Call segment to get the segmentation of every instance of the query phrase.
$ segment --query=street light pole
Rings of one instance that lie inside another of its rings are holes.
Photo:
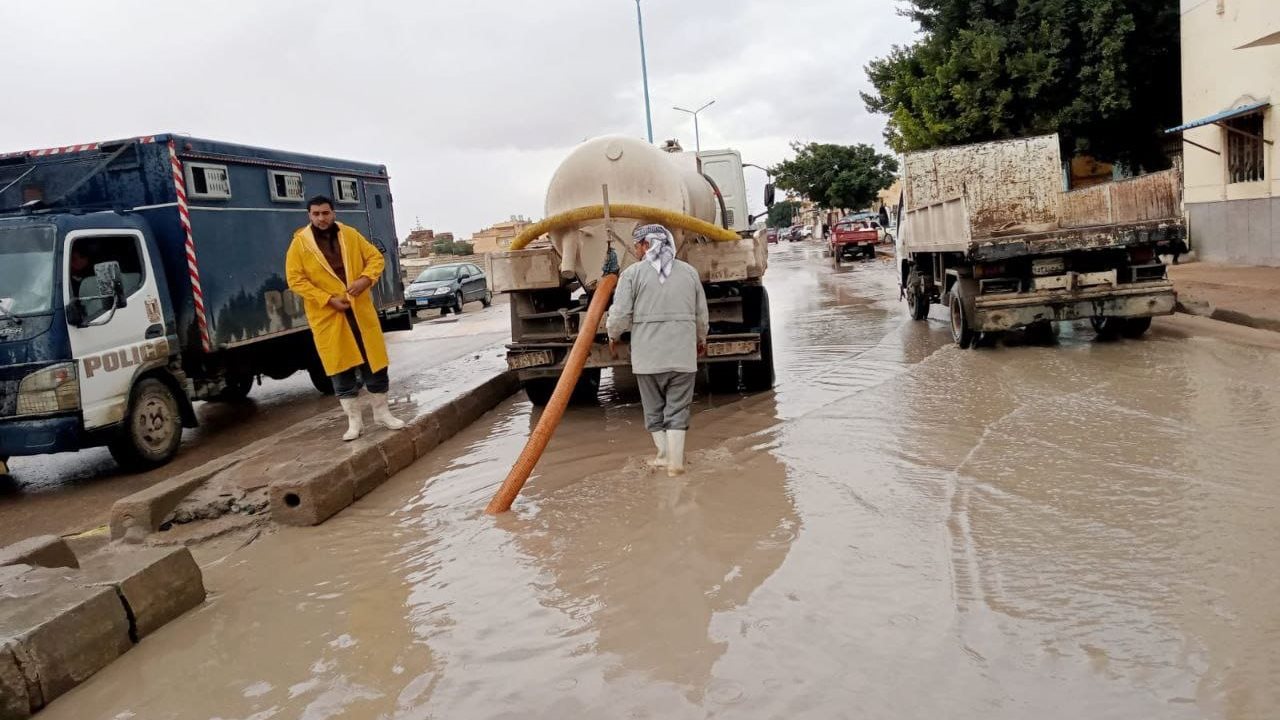
[[[650,104],[649,87],[647,75],[647,63],[644,39],[643,21],[641,9],[641,0],[636,0],[637,18],[641,53],[643,86],[648,140],[651,145],[653,142],[653,133]]]
[[[692,114],[695,127],[695,155],[698,160],[699,167],[701,166],[700,149],[700,136],[698,120],[698,116],[701,112],[709,107],[717,101],[712,99],[696,110],[691,110],[676,106],[672,108],[681,112]]]

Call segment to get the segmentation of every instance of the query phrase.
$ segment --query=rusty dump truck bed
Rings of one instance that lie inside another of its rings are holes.
[[[1181,178],[1176,169],[1065,192],[1058,136],[1046,136],[954,147],[908,154],[904,163],[905,226],[901,240],[904,253],[955,252],[976,260],[997,260],[1012,257],[1144,244],[1171,245],[1186,237],[1181,208]]]

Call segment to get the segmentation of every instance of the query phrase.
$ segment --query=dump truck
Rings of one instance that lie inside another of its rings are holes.
[[[701,363],[711,387],[717,391],[764,390],[773,386],[774,374],[768,293],[763,284],[768,255],[765,232],[751,233],[741,155],[733,150],[665,151],[635,138],[612,136],[589,140],[570,153],[550,179],[545,202],[546,220],[532,226],[513,242],[512,250],[490,254],[485,262],[493,290],[510,296],[511,342],[507,347],[507,364],[517,373],[529,399],[540,407],[550,399],[611,249],[624,268],[631,263],[632,232],[640,223],[659,222],[670,228],[677,242],[677,256],[698,270],[707,294],[711,331]],[[605,329],[601,322],[574,395],[581,400],[595,397],[603,368],[630,367],[629,348],[625,337],[616,357],[609,351]],[[546,234],[541,240],[524,247],[526,241]]]
[[[1154,316],[1173,313],[1177,298],[1160,256],[1185,249],[1186,227],[1181,208],[1181,177],[1175,169],[1068,191],[1057,134],[909,153],[904,158],[900,230],[895,244],[901,291],[913,320],[925,320],[934,303],[948,307],[953,340],[964,349],[1004,331],[1022,328],[1049,328],[1053,322],[1089,319],[1100,337],[1142,337]]]
[[[125,469],[144,469],[168,462],[178,451],[183,428],[196,425],[195,401],[242,399],[261,375],[278,379],[306,370],[321,393],[334,391],[317,355],[300,299],[288,290],[284,275],[285,256],[294,231],[307,223],[306,200],[309,194],[332,195],[338,220],[357,229],[383,252],[387,267],[371,291],[386,328],[408,330],[412,324],[404,307],[388,175],[384,166],[161,133],[115,141],[10,153],[0,156],[0,465],[13,456],[64,452],[105,445]]]

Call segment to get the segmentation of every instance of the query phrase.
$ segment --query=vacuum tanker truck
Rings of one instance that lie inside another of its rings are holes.
[[[668,226],[677,241],[677,256],[698,270],[706,292],[710,318],[710,332],[705,355],[699,360],[713,391],[762,390],[772,387],[774,378],[768,293],[762,283],[767,264],[767,246],[763,233],[751,234],[741,156],[734,150],[703,151],[698,154],[663,150],[637,139],[610,136],[589,140],[572,151],[555,172],[546,191],[545,218],[515,238],[509,251],[489,254],[487,268],[494,291],[509,295],[512,339],[506,357],[535,406],[548,403],[585,316],[590,298],[601,277],[611,248],[624,269],[631,261],[632,232],[639,224],[655,222]],[[579,399],[595,397],[603,367],[630,367],[629,346],[625,337],[616,357],[609,351],[605,330],[601,322],[574,394]]]

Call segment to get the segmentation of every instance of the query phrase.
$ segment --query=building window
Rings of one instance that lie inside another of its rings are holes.
[[[269,170],[268,175],[271,199],[278,202],[292,202],[304,200],[305,195],[302,176],[298,173]]]
[[[1257,182],[1266,180],[1265,144],[1263,139],[1264,127],[1264,114],[1256,113],[1251,115],[1224,121],[1223,124],[1226,137],[1228,184],[1240,183]]]
[[[359,204],[358,183],[355,178],[341,177],[333,177],[333,188],[335,201],[339,203],[350,204]]]
[[[186,167],[187,181],[187,193],[190,198],[227,199],[231,198],[231,190],[227,166],[196,163],[187,163]]]

